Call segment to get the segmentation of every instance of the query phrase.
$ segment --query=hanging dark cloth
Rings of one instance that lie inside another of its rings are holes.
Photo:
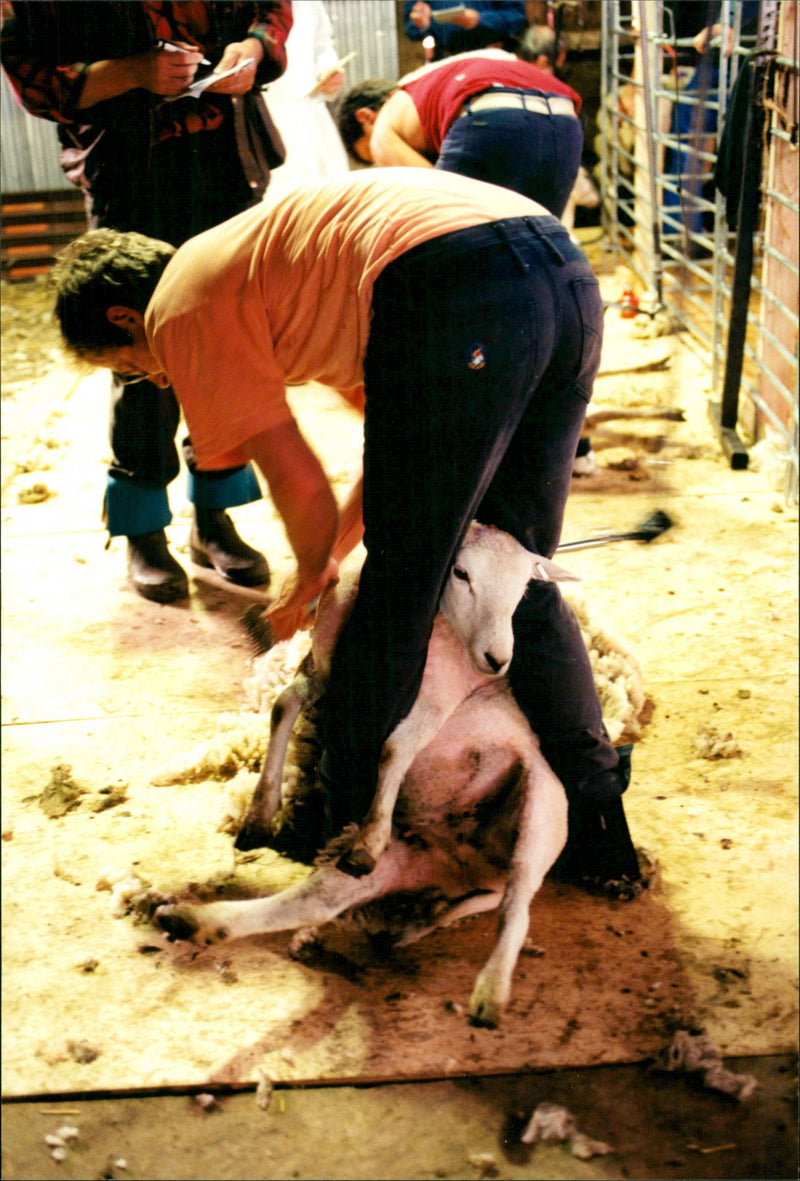
[[[743,62],[731,91],[714,172],[715,186],[725,198],[726,218],[729,228],[736,229],[743,215],[750,223],[758,206],[762,159],[763,108],[758,99],[757,87],[762,75],[762,69],[754,54]]]

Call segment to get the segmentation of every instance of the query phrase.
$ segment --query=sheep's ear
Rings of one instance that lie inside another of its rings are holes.
[[[555,582],[566,581],[581,581],[580,577],[570,572],[547,558],[535,553],[532,557],[532,579],[539,581],[551,581]]]

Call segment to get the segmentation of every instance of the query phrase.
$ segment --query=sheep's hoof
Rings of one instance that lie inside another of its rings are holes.
[[[343,854],[336,863],[338,869],[342,872],[357,878],[367,875],[375,869],[376,861],[364,848],[356,847]]]
[[[474,1026],[486,1028],[495,1028],[499,1025],[501,1012],[498,1008],[490,1003],[471,1005],[469,1016],[469,1024]]]
[[[169,905],[159,907],[156,911],[154,917],[156,922],[167,935],[171,943],[178,940],[193,942],[200,928],[199,924],[189,908]]]
[[[234,844],[234,848],[240,851],[247,851],[271,846],[273,836],[271,824],[264,824],[261,820],[245,821],[236,838]]]
[[[649,879],[641,878],[633,881],[625,877],[603,881],[595,880],[591,884],[596,892],[616,901],[624,902],[631,901],[639,897],[650,885]]]
[[[493,974],[481,973],[477,979],[470,998],[469,1011],[469,1023],[474,1026],[490,1028],[496,1028],[500,1023],[502,1015],[506,1008],[509,998],[509,992],[507,988],[502,987]]]

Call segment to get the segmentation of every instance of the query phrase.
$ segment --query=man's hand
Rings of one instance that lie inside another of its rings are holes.
[[[128,57],[93,63],[89,71],[89,80],[92,84],[89,94],[79,106],[89,106],[102,99],[112,97],[129,89],[144,89],[160,96],[177,96],[193,82],[198,66],[203,61],[203,52],[195,46],[185,43],[175,42],[178,51],[155,47],[145,52]]]
[[[257,38],[247,38],[240,42],[232,43],[227,46],[220,61],[213,73],[220,73],[238,66],[242,67],[237,73],[212,84],[207,88],[208,92],[238,95],[248,93],[254,86],[257,67],[263,56],[263,47]]]
[[[302,577],[298,570],[284,581],[275,604],[268,612],[267,615],[274,642],[288,640],[302,627],[308,616],[308,606],[330,582],[335,581],[338,576],[338,564],[334,559],[330,559],[323,573],[316,578]]]
[[[315,93],[326,95],[336,95],[340,91],[346,80],[346,76],[344,70],[340,69],[325,77],[322,81],[318,82],[315,88]]]
[[[319,460],[303,437],[295,420],[291,419],[252,437],[242,445],[242,451],[256,462],[267,481],[273,504],[282,519],[290,545],[297,561],[296,573],[285,582],[268,617],[275,640],[290,638],[302,623],[306,607],[337,574],[339,566],[332,556],[339,529],[339,513],[335,497]]]
[[[693,45],[697,53],[701,55],[712,48],[714,40],[721,40],[722,29],[722,25],[718,23],[711,26],[709,26],[700,31],[693,40]],[[727,30],[727,35],[726,56],[730,57],[733,49],[733,29],[729,26]]]

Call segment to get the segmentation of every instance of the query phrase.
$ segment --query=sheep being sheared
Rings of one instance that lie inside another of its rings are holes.
[[[281,789],[282,806],[269,827],[258,823],[248,831],[245,820],[253,798],[253,773],[243,769],[226,786],[218,829],[237,837],[238,848],[265,846],[310,865],[323,843],[324,793],[319,784],[316,769],[322,751],[317,707],[306,706],[292,730],[284,765]],[[575,614],[589,657],[607,731],[613,743],[633,742],[641,736],[650,708],[644,689],[642,669],[632,649],[596,611],[591,608],[576,583],[562,584],[562,591]],[[297,656],[295,668],[310,646],[306,635],[301,646],[294,640],[280,643],[253,659],[251,676],[245,681],[245,690],[251,705],[263,713],[250,716],[254,743],[245,745],[248,752],[256,745],[260,725],[262,750],[266,748],[266,729],[263,716],[276,703],[276,686],[281,679],[285,682],[292,657]],[[218,778],[228,778],[227,768],[241,755],[243,728],[240,715],[232,715],[230,737],[236,748],[236,757],[226,751],[227,731],[186,757],[187,762],[170,764],[177,781],[194,781],[215,760],[219,768]]]
[[[281,689],[290,681],[311,647],[308,632],[298,632],[291,640],[278,643],[252,660],[251,672],[242,685],[250,708],[219,715],[216,735],[162,764],[150,779],[154,785],[161,786],[217,780],[230,783],[219,826],[225,831],[238,832],[252,794],[252,774],[261,768],[268,745],[268,731],[264,715],[270,712]],[[612,742],[633,741],[640,737],[647,705],[642,670],[634,651],[571,583],[563,592],[576,616],[590,659],[605,725]],[[298,734],[294,731],[284,772],[283,799],[292,798],[305,775],[306,751],[295,751]],[[303,725],[301,745],[315,744],[312,724]]]
[[[443,923],[500,906],[500,930],[496,946],[477,979],[469,1008],[473,1022],[495,1025],[510,996],[511,977],[528,929],[529,905],[566,840],[566,797],[562,786],[542,756],[537,739],[513,699],[504,676],[513,654],[512,616],[530,578],[571,578],[545,559],[532,555],[505,533],[473,524],[448,580],[434,628],[420,694],[411,712],[387,740],[375,802],[361,830],[354,827],[330,844],[307,880],[269,898],[198,906],[174,905],[159,908],[155,918],[171,937],[206,944],[245,935],[319,925],[383,899],[389,916],[382,929],[400,928],[404,943]],[[302,707],[321,693],[335,641],[355,596],[355,585],[345,580],[322,595],[312,641],[313,655],[275,705],[271,743],[247,823],[266,832],[281,801],[281,774],[289,736]],[[408,918],[407,899],[414,900],[412,920]]]
[[[510,997],[511,977],[528,929],[530,903],[566,842],[567,806],[565,791],[540,752],[539,743],[514,700],[505,677],[513,654],[512,616],[531,579],[560,580],[574,577],[544,558],[529,552],[506,533],[473,522],[447,581],[431,638],[421,686],[415,705],[384,743],[375,798],[365,821],[330,842],[317,869],[305,881],[269,898],[159,907],[155,919],[171,937],[206,944],[251,934],[320,925],[365,904],[394,895],[421,895],[432,905],[425,928],[405,932],[405,939],[461,917],[500,907],[499,936],[474,986],[469,1013],[473,1022],[495,1026]],[[312,657],[275,705],[270,746],[249,818],[266,827],[279,807],[282,766],[291,730],[304,704],[321,694],[335,644],[355,597],[355,583],[344,581],[329,588],[321,597],[312,637]]]

